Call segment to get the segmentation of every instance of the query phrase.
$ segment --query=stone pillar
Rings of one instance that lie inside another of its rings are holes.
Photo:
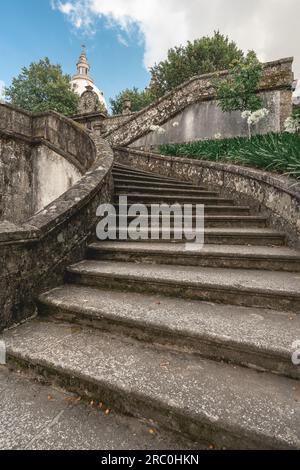
[[[132,103],[130,99],[125,99],[123,105],[123,109],[122,114],[124,115],[129,114],[131,113]]]

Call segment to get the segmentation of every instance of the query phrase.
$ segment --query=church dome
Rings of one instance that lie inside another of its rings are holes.
[[[90,86],[97,95],[99,99],[100,103],[104,105],[107,110],[107,105],[102,91],[97,87],[92,79],[89,74],[90,70],[90,66],[87,59],[85,47],[83,45],[83,49],[78,61],[77,66],[77,74],[72,77],[71,84],[74,91],[81,97],[86,90],[86,86]]]

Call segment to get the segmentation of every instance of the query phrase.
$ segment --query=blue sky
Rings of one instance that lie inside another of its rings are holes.
[[[12,78],[18,74],[23,66],[26,66],[42,57],[47,56],[54,62],[62,65],[64,71],[72,75],[76,70],[76,63],[80,53],[82,43],[86,44],[89,58],[92,69],[91,73],[97,84],[103,91],[107,98],[115,96],[119,91],[127,87],[137,86],[143,89],[149,82],[149,75],[143,64],[144,47],[141,35],[137,32],[126,38],[126,46],[120,43],[121,38],[117,28],[108,28],[104,18],[97,20],[97,32],[91,35],[84,31],[75,31],[66,18],[57,10],[52,10],[50,0],[1,0],[0,56],[0,80],[9,85]]]
[[[61,64],[65,73],[74,74],[78,57],[83,43],[87,46],[88,55],[92,69],[92,75],[98,87],[102,89],[107,100],[125,88],[136,86],[143,89],[149,82],[148,67],[165,58],[169,48],[206,35],[212,35],[215,30],[219,30],[235,41],[245,51],[253,48],[263,62],[290,56],[295,56],[294,69],[296,78],[300,78],[300,0],[253,0],[249,1],[235,0],[63,0],[2,0],[0,14],[0,92],[2,83],[9,85],[13,76],[17,75],[23,67],[47,55],[52,62]]]

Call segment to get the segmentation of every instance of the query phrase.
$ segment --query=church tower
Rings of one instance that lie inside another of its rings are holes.
[[[77,63],[77,74],[72,77],[71,84],[74,90],[80,97],[87,91],[87,87],[95,93],[98,97],[100,104],[105,106],[106,110],[107,108],[106,102],[102,91],[98,89],[93,80],[89,74],[90,70],[90,66],[87,59],[86,50],[85,46],[82,46],[82,50],[81,54]]]

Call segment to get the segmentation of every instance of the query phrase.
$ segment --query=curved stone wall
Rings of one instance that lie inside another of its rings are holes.
[[[86,131],[77,124],[53,112],[33,115],[5,104],[0,104],[0,219],[16,223],[23,222],[29,217],[62,194],[78,181],[95,160],[96,152],[94,144]]]
[[[113,195],[113,181],[111,173],[114,159],[111,147],[97,135],[89,135],[71,122],[58,115],[51,113],[50,118],[45,115],[34,122],[39,124],[39,139],[49,138],[46,145],[48,149],[61,144],[68,150],[70,157],[78,158],[78,167],[85,168],[84,176],[71,188],[41,211],[30,218],[23,224],[16,224],[8,222],[0,223],[0,330],[23,320],[35,314],[36,308],[36,300],[39,293],[62,283],[66,266],[83,258],[87,243],[93,238],[97,222],[96,211],[100,203],[111,202]],[[62,122],[67,122],[69,129],[69,137],[74,133],[74,138],[82,142],[82,146],[72,148],[70,142],[64,142],[60,135]],[[20,117],[19,130],[23,139],[25,131],[30,133],[30,120],[32,116],[17,112],[17,117]],[[42,119],[46,127],[42,138]],[[77,129],[80,136],[75,136]],[[16,127],[19,122],[15,121]]]
[[[184,181],[190,181],[196,184],[200,184],[219,191],[222,196],[232,198],[240,204],[248,205],[253,209],[253,213],[259,211],[268,217],[269,224],[276,229],[285,232],[291,246],[300,248],[300,182],[287,177],[254,169],[232,165],[182,158],[170,157],[148,152],[126,148],[115,148],[115,159],[120,163],[144,170],[158,173],[165,176],[174,177]]]
[[[108,139],[112,145],[135,146],[155,145],[161,142],[183,142],[205,138],[210,138],[220,132],[226,137],[247,134],[246,124],[242,120],[240,114],[231,116],[231,113],[221,113],[218,106],[213,83],[214,79],[228,76],[228,72],[224,71],[195,77],[176,88],[149,106],[133,115],[126,121],[103,136]],[[287,58],[264,64],[264,74],[259,87],[258,92],[262,94],[266,105],[272,110],[269,117],[258,130],[263,133],[272,131],[276,132],[281,130],[286,119],[292,113],[292,93],[293,73],[292,68],[293,58]],[[163,137],[150,131],[151,125],[163,126],[166,132]],[[175,120],[181,125],[174,129],[172,125]]]

